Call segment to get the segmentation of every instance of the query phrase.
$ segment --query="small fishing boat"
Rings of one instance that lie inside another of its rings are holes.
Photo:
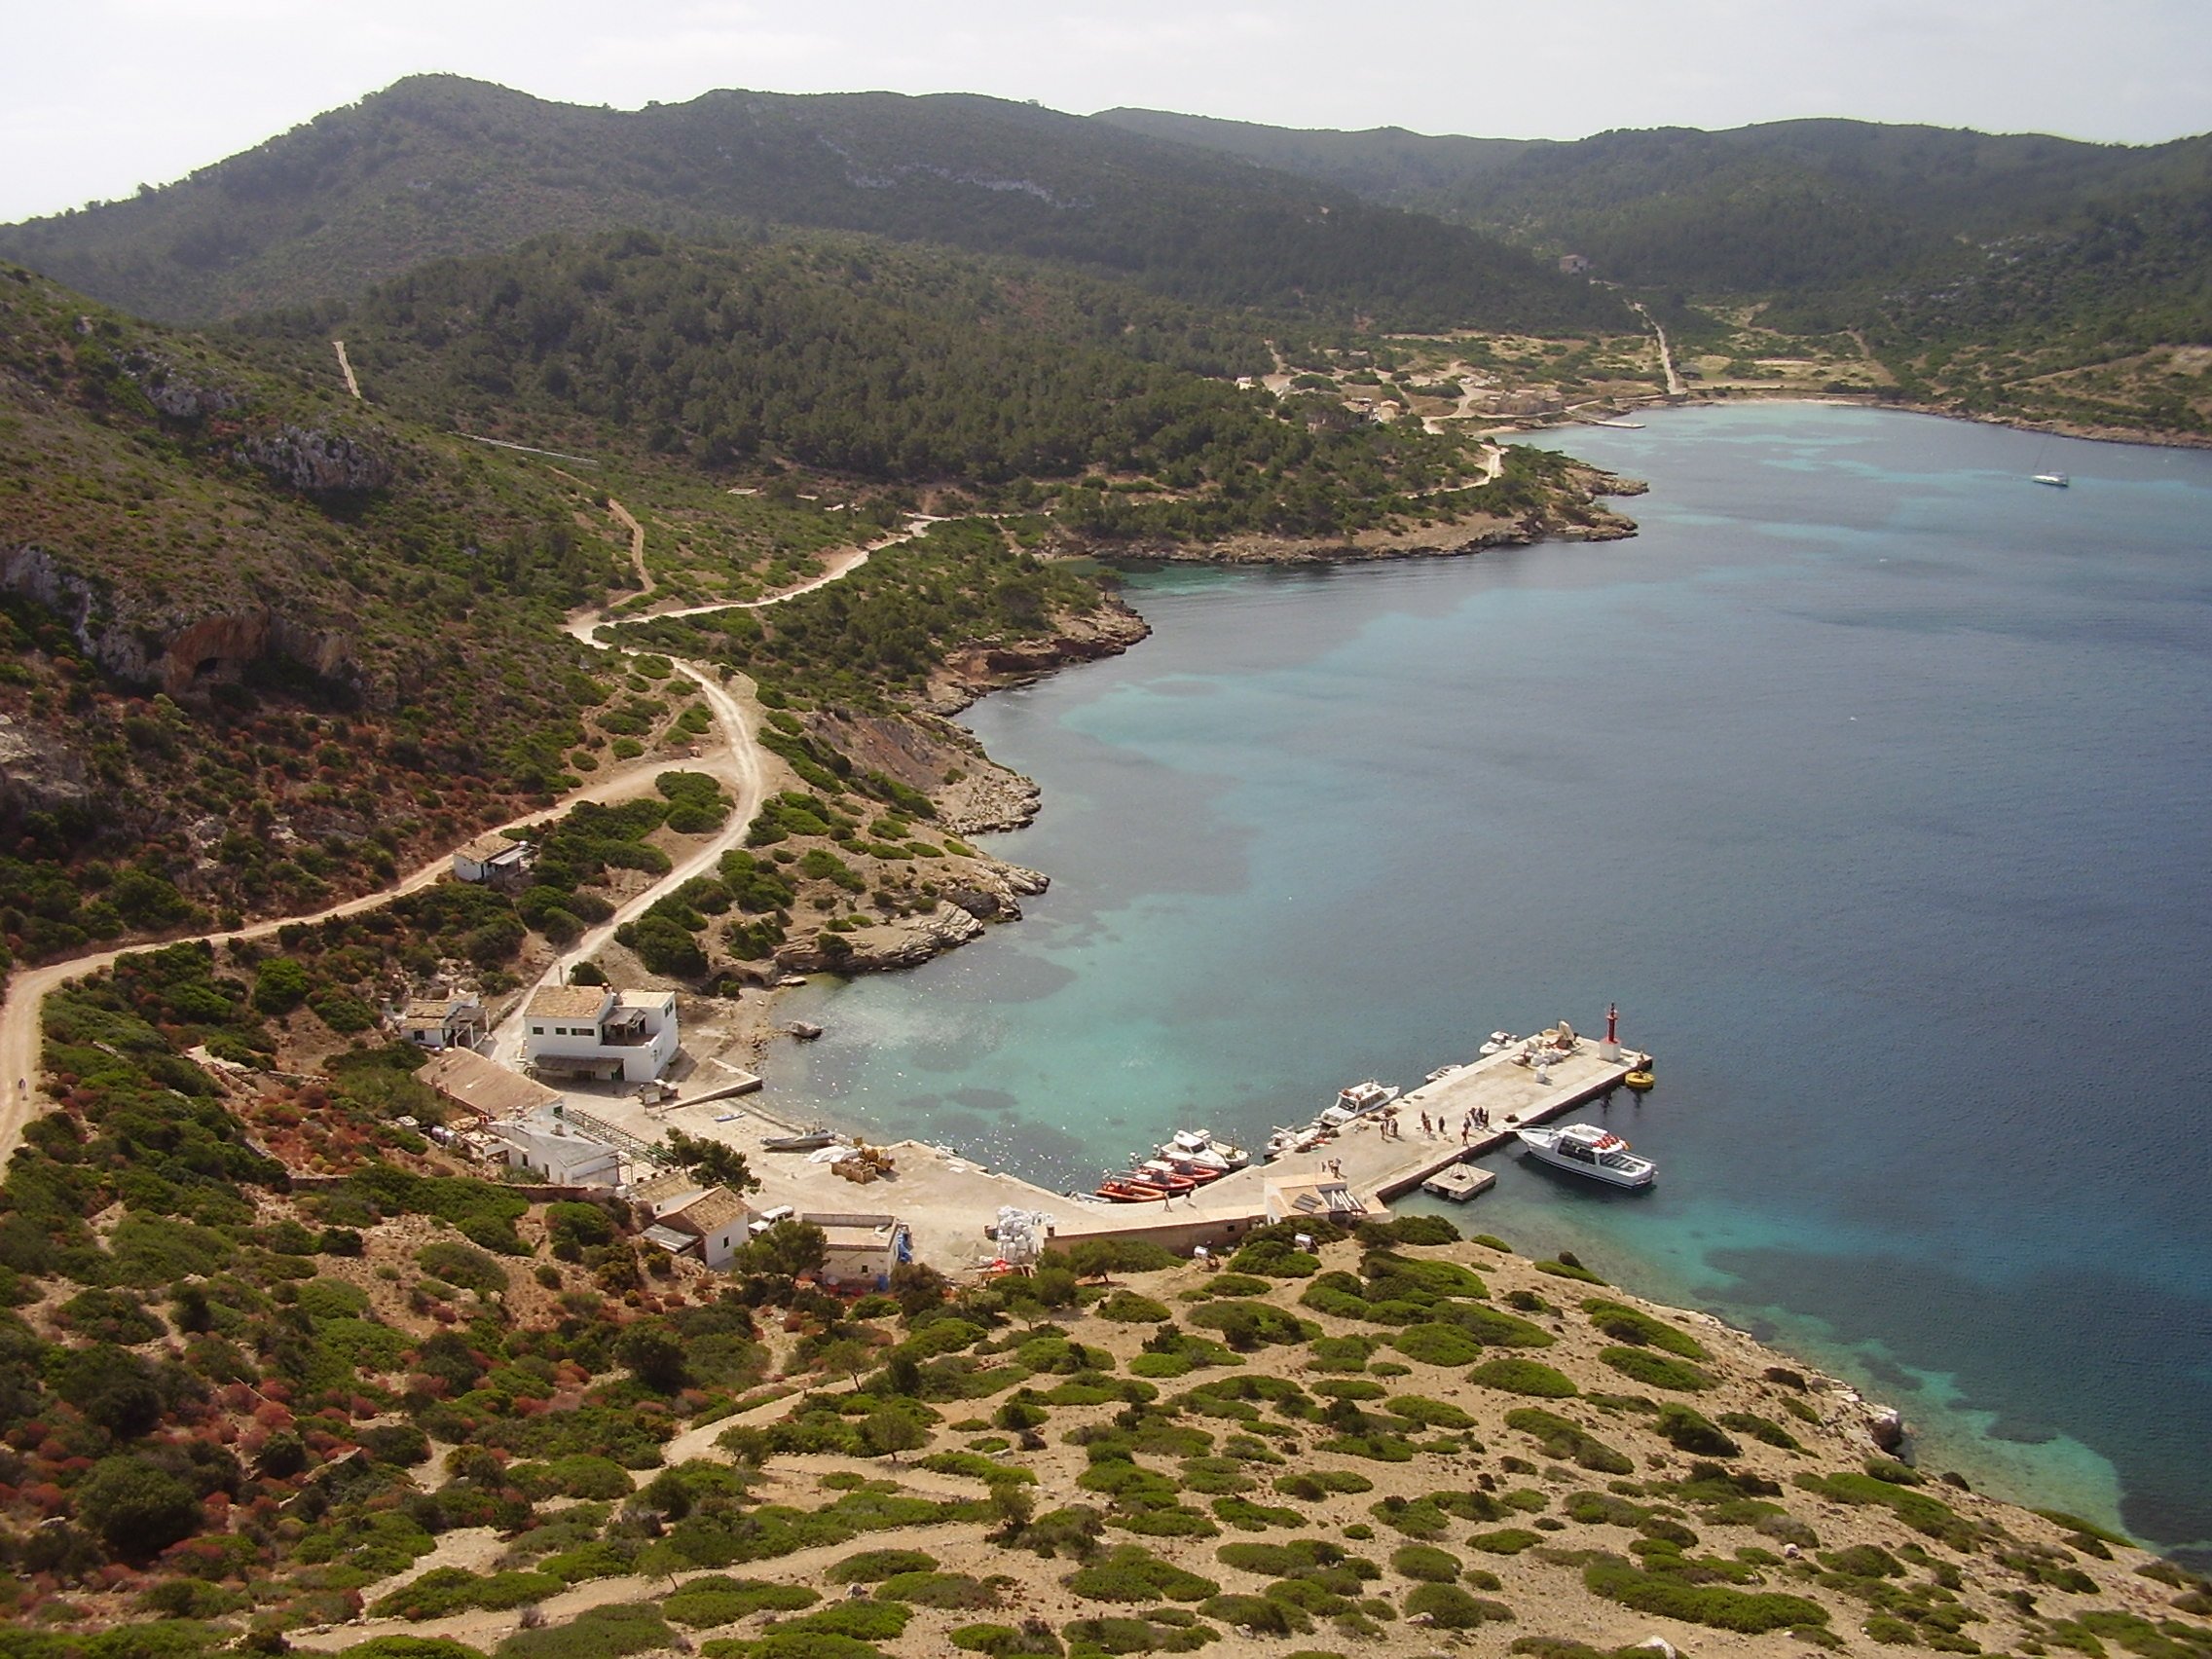
[[[2031,481],[2043,485],[2062,489],[2070,487],[2070,477],[2062,473],[2039,473],[2032,476]]]
[[[1508,1031],[1494,1030],[1477,1051],[1480,1057],[1488,1057],[1503,1052],[1521,1041],[1517,1035]]]
[[[1626,1188],[1648,1188],[1655,1180],[1656,1166],[1651,1161],[1633,1155],[1626,1140],[1595,1124],[1575,1123],[1555,1126],[1527,1126],[1515,1132],[1530,1156],[1545,1163],[1611,1185]]]
[[[818,1127],[802,1133],[766,1139],[761,1144],[763,1151],[795,1153],[817,1151],[836,1144],[839,1138],[834,1132]]]

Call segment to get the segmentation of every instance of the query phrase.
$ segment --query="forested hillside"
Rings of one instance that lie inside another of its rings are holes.
[[[1609,132],[1572,143],[1431,137],[1404,131],[1303,132],[1148,111],[1111,110],[1097,119],[1120,128],[1206,147],[1502,235],[1540,253],[1587,257],[1595,275],[1676,308],[1685,299],[1714,309],[1706,322],[1675,311],[1679,336],[1721,341],[1751,306],[1762,330],[1809,338],[1856,329],[1875,348],[1905,395],[1965,411],[2178,432],[2212,432],[2212,383],[2190,349],[2212,344],[2212,136],[2143,148],[1841,121],[1795,121],[1713,133],[1686,129]]]
[[[1277,398],[1202,376],[1266,368],[1265,343],[1186,308],[1035,268],[995,266],[873,240],[814,237],[717,248],[633,234],[536,241],[508,254],[435,264],[376,289],[344,313],[256,319],[242,326],[260,340],[288,337],[311,354],[341,325],[374,397],[416,420],[451,420],[550,447],[645,444],[723,470],[767,457],[882,484],[960,483],[1021,509],[1047,504],[1044,489],[1094,474],[1157,504],[1203,505],[1210,530],[1289,529],[1321,533],[1368,522],[1389,494],[1429,490],[1465,478],[1473,468],[1465,441],[1404,424],[1348,423],[1336,405]]]
[[[197,319],[344,295],[437,256],[491,252],[543,232],[631,228],[724,234],[737,221],[834,227],[1067,263],[1192,301],[1342,320],[1360,313],[1396,327],[1483,326],[1533,331],[1621,324],[1617,304],[1493,239],[1294,178],[1038,108],[973,96],[708,94],[687,104],[626,112],[560,105],[457,77],[415,77],[162,190],[0,232],[0,250],[121,307],[166,319]]]

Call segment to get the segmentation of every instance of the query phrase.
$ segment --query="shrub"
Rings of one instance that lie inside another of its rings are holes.
[[[1443,1583],[1423,1583],[1408,1594],[1404,1603],[1405,1613],[1410,1618],[1425,1616],[1432,1627],[1450,1630],[1474,1629],[1487,1622],[1510,1622],[1514,1615],[1503,1603],[1474,1596],[1455,1585]]]
[[[1800,1452],[1804,1450],[1800,1442],[1779,1424],[1759,1415],[1746,1412],[1734,1412],[1721,1415],[1717,1419],[1721,1426],[1746,1434],[1763,1443],[1787,1450]]]
[[[1506,1415],[1506,1425],[1532,1436],[1548,1455],[1601,1473],[1627,1475],[1634,1469],[1631,1459],[1570,1420],[1537,1408],[1519,1408]]]
[[[509,1283],[505,1268],[489,1253],[472,1245],[452,1240],[437,1240],[424,1246],[417,1254],[417,1263],[428,1273],[453,1285],[481,1292],[505,1291]]]
[[[1563,1373],[1546,1364],[1519,1356],[1501,1356],[1471,1368],[1467,1374],[1470,1381],[1498,1390],[1538,1397],[1564,1398],[1575,1396],[1579,1391],[1576,1384]]]
[[[1445,1550],[1424,1544],[1407,1544],[1395,1550],[1389,1558],[1391,1567],[1403,1576],[1426,1582],[1451,1583],[1458,1578],[1461,1565],[1457,1557]]]
[[[1219,1593],[1220,1586],[1211,1580],[1173,1566],[1136,1545],[1117,1546],[1095,1562],[1070,1574],[1062,1583],[1075,1594],[1088,1600],[1133,1603],[1164,1599],[1193,1603]]]
[[[1309,1278],[1319,1272],[1320,1262],[1317,1256],[1298,1249],[1286,1240],[1260,1238],[1247,1243],[1234,1254],[1228,1264],[1230,1271],[1277,1278]]]
[[[900,1603],[864,1599],[838,1602],[779,1626],[779,1631],[786,1634],[818,1633],[868,1642],[899,1638],[913,1615],[911,1608]]]
[[[451,1639],[391,1635],[369,1640],[340,1650],[340,1659],[485,1659],[480,1650]]]
[[[821,1599],[817,1593],[807,1587],[712,1574],[687,1581],[681,1590],[663,1599],[660,1609],[669,1620],[695,1629],[729,1623],[758,1611],[792,1612],[811,1606]]]
[[[1892,1509],[1907,1526],[1964,1552],[1975,1548],[1978,1534],[1974,1525],[1933,1495],[1858,1473],[1840,1473],[1825,1477],[1801,1473],[1793,1483],[1800,1489],[1846,1503],[1881,1505]]]
[[[980,1623],[957,1627],[950,1631],[947,1638],[953,1646],[965,1651],[982,1652],[996,1659],[1013,1659],[1024,1655],[1038,1655],[1055,1659],[1064,1651],[1061,1641],[1042,1620],[1031,1618],[1019,1629],[1000,1624]]]
[[[1388,1339],[1390,1346],[1418,1362],[1437,1366],[1465,1366],[1480,1356],[1481,1344],[1453,1326],[1439,1323],[1421,1323],[1409,1326]]]
[[[1274,1598],[1234,1593],[1214,1595],[1199,1604],[1198,1612],[1232,1627],[1271,1636],[1284,1636],[1309,1633],[1313,1629],[1311,1618],[1301,1608]]]
[[[872,1583],[905,1573],[935,1571],[939,1564],[935,1557],[916,1549],[882,1548],[859,1552],[832,1565],[824,1574],[824,1581],[834,1584]]]
[[[1798,1626],[1825,1626],[1829,1615],[1825,1605],[1801,1597],[1776,1593],[1746,1593],[1723,1586],[1688,1583],[1684,1579],[1641,1570],[1617,1557],[1602,1556],[1584,1568],[1584,1582],[1591,1592],[1641,1611],[1719,1629],[1754,1635]]]
[[[1542,1534],[1527,1529],[1507,1528],[1470,1535],[1466,1541],[1468,1546],[1493,1555],[1515,1555],[1542,1541]]]
[[[1622,1346],[1607,1346],[1597,1355],[1603,1363],[1645,1385],[1680,1391],[1704,1391],[1714,1386],[1714,1380],[1709,1374],[1684,1361],[1665,1357],[1641,1348]]]
[[[1680,1450],[1706,1456],[1737,1456],[1741,1447],[1717,1426],[1699,1413],[1680,1403],[1668,1403],[1652,1419],[1652,1430]]]
[[[1584,1300],[1581,1308],[1599,1330],[1616,1341],[1638,1346],[1657,1347],[1684,1358],[1700,1361],[1711,1357],[1709,1351],[1691,1336],[1644,1311],[1608,1299],[1591,1298]]]
[[[201,1501],[191,1487],[172,1473],[134,1457],[119,1455],[99,1461],[80,1482],[72,1494],[75,1518],[119,1556],[135,1559],[155,1554],[196,1531],[202,1520]]]
[[[874,1593],[879,1599],[940,1609],[979,1610],[1000,1606],[1001,1597],[991,1585],[965,1574],[950,1572],[913,1572],[894,1575],[877,1586]]]
[[[1092,1310],[1100,1317],[1121,1322],[1145,1323],[1163,1323],[1171,1317],[1170,1309],[1164,1305],[1153,1299],[1128,1290],[1116,1290]]]
[[[1490,1346],[1534,1348],[1552,1346],[1557,1340],[1551,1333],[1528,1320],[1500,1310],[1465,1303],[1453,1303],[1435,1309],[1437,1317],[1456,1326],[1480,1343]]]
[[[560,1625],[516,1631],[494,1650],[493,1659],[606,1659],[671,1645],[676,1635],[652,1604],[611,1604],[588,1608]]]
[[[1563,1252],[1560,1259],[1540,1261],[1533,1264],[1536,1271],[1556,1276],[1603,1286],[1606,1281],[1583,1266],[1569,1254]]]

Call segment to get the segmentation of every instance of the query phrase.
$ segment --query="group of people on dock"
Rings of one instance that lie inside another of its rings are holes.
[[[1458,1137],[1463,1145],[1469,1144],[1477,1131],[1489,1132],[1492,1124],[1487,1107],[1477,1106],[1464,1115],[1458,1127]],[[1419,1116],[1420,1130],[1425,1138],[1435,1139],[1447,1136],[1450,1132],[1447,1121],[1440,1112],[1433,1118],[1424,1110]],[[1383,1117],[1382,1131],[1383,1138],[1402,1139],[1403,1134],[1394,1110]]]

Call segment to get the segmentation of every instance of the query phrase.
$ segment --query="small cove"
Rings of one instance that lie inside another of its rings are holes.
[[[1634,540],[1313,571],[1161,571],[1129,584],[1156,634],[1129,654],[984,701],[967,719],[991,752],[1044,785],[1045,817],[991,850],[1053,875],[1025,921],[911,974],[798,992],[793,1011],[830,1027],[822,1044],[776,1056],[769,1102],[882,1133],[937,1139],[1056,1187],[1080,1183],[1185,1123],[1254,1140],[1369,1074],[1408,1085],[1503,1024],[1592,1023],[1618,999],[1627,1037],[1660,1055],[1661,1088],[1609,1117],[1663,1166],[1661,1190],[1637,1200],[1583,1190],[1503,1160],[1498,1189],[1454,1217],[1531,1250],[1569,1247],[1633,1290],[1714,1310],[1860,1380],[1913,1419],[1924,1458],[2013,1495],[2105,1517],[2169,1546],[2212,1540],[2212,1163],[2200,1132],[2212,1026],[2199,985],[2211,925],[2212,456],[2087,444],[1862,409],[1768,405],[1653,414],[1643,431],[1577,429],[1559,447],[1652,482]],[[2073,490],[2028,485],[2046,449]]]

